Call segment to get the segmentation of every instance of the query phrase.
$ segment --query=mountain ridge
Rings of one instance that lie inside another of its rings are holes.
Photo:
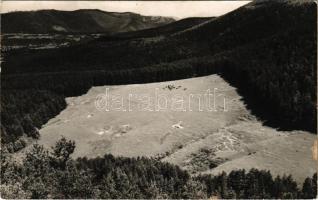
[[[131,31],[157,27],[175,21],[173,18],[156,16],[144,16],[136,13],[128,12],[118,13],[105,11],[97,9],[82,9],[71,11],[64,11],[52,9],[46,9],[48,10],[26,11],[20,11],[5,13],[1,14],[2,20],[2,33],[31,33],[35,34],[46,33],[113,33]]]
[[[134,31],[119,33],[115,33],[107,36],[103,36],[97,40],[103,41],[120,40],[126,39],[125,40],[129,39],[144,38],[154,37],[161,36],[168,36],[192,27],[206,22],[214,19],[217,17],[188,17],[190,18],[185,18],[157,27],[145,29]]]

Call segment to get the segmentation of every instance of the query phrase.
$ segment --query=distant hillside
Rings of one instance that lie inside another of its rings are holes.
[[[120,32],[133,31],[161,26],[174,21],[172,18],[152,16],[144,16],[130,12],[122,13],[107,12],[99,10],[88,10],[67,11],[50,10],[28,11],[14,12],[2,14],[2,33],[50,33],[54,32],[63,33],[116,33]]]
[[[103,40],[116,40],[125,39],[142,38],[155,37],[161,35],[168,35],[176,33],[180,31],[182,31],[205,22],[215,19],[215,17],[190,17],[192,18],[187,18],[176,21],[165,25],[153,28],[146,29],[135,31],[119,33],[116,33],[110,36],[106,36],[99,39],[102,41]]]

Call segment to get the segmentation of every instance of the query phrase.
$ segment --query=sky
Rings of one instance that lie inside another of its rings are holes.
[[[250,1],[13,1],[2,1],[1,9],[1,13],[11,12],[12,11],[24,11],[44,9],[69,10],[84,9],[97,9],[114,12],[133,12],[148,16],[166,16],[178,19],[189,17],[204,17],[219,16],[231,11],[249,2]]]

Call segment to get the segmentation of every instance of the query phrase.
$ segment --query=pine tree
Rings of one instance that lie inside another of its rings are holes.
[[[51,160],[55,166],[61,168],[61,169],[65,169],[66,165],[66,162],[70,159],[70,155],[74,152],[75,146],[75,142],[73,141],[67,141],[65,137],[62,137],[61,139],[57,141],[54,147],[52,147],[53,152],[52,153]]]
[[[315,194],[317,189],[314,189],[313,184],[313,180],[311,178],[307,177],[304,182],[303,184],[302,191],[302,198],[309,199],[315,198],[316,196]]]

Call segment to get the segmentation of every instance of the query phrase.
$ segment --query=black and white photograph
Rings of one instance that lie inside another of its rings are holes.
[[[246,1],[222,0],[200,1],[79,1],[2,0],[0,4],[1,36],[0,72],[1,76],[1,158],[0,199],[317,199],[317,194],[317,104],[317,0],[254,0]]]

